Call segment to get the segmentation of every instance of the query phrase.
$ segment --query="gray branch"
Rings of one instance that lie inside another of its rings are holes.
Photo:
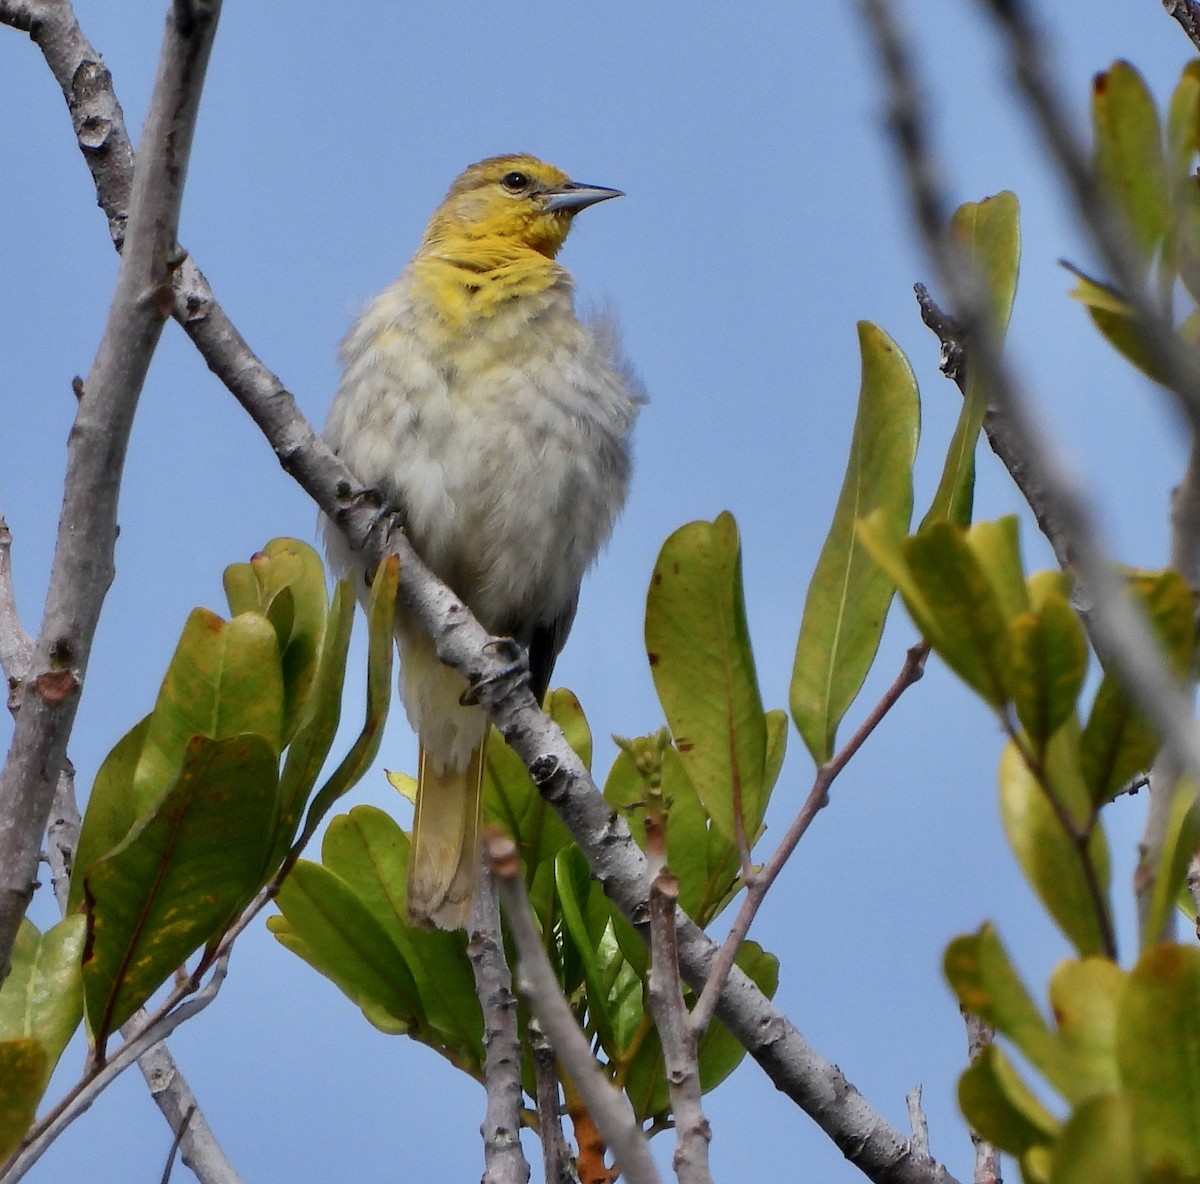
[[[631,1184],[659,1184],[659,1177],[644,1136],[626,1094],[612,1085],[592,1055],[588,1041],[577,1024],[544,951],[520,872],[519,858],[514,841],[493,831],[484,841],[486,855],[504,903],[508,927],[518,954],[517,984],[578,1093],[611,1152],[621,1176]]]
[[[484,1017],[486,1111],[482,1129],[485,1165],[482,1184],[527,1184],[531,1171],[520,1144],[522,1090],[521,1079],[521,1050],[516,1017],[517,1002],[512,990],[511,972],[505,959],[495,885],[486,871],[478,878],[470,922],[470,939],[467,950],[474,976],[476,992]]]
[[[655,877],[650,889],[650,919],[651,957],[647,989],[648,1004],[661,1045],[676,1136],[673,1164],[679,1184],[712,1184],[708,1153],[712,1130],[702,1107],[696,1036],[681,991],[677,953],[675,917],[679,886],[676,878],[663,868]]]

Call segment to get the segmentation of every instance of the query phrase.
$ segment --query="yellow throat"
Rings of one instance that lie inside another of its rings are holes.
[[[563,170],[526,154],[493,157],[471,166],[458,177],[432,217],[411,267],[415,293],[429,300],[444,319],[458,326],[475,319],[491,317],[511,299],[537,294],[567,280],[566,272],[553,260],[569,232],[574,214],[591,204],[621,195],[617,190],[574,183]]]

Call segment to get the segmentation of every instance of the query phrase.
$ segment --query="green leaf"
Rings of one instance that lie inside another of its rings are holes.
[[[986,923],[976,934],[957,937],[947,948],[943,964],[944,972],[962,1007],[1013,1041],[1032,1064],[1061,1089],[1066,1084],[1062,1053],[1058,1042],[1022,983],[992,925]]]
[[[282,748],[283,690],[279,651],[275,631],[265,617],[247,612],[228,623],[207,609],[196,609],[190,614],[164,680],[151,718],[134,779],[134,794],[144,810],[178,774],[191,739],[198,736],[218,741],[243,734],[257,734],[278,755]]]
[[[419,1020],[421,1009],[418,989],[406,961],[382,925],[339,876],[318,864],[301,859],[283,884],[277,901],[282,915],[268,918],[267,926],[280,943],[314,967],[361,1008],[369,1022],[391,1034],[405,1033]]]
[[[1076,703],[1087,673],[1088,647],[1079,619],[1063,596],[1053,592],[1044,596],[1037,609],[1014,617],[1010,622],[1011,652],[1011,688],[1018,719],[1038,754],[1043,754],[1052,735],[1074,715]]]
[[[0,1041],[0,1164],[17,1148],[34,1119],[37,1106],[49,1080],[51,1065],[47,1051],[39,1040],[28,1038]]]
[[[346,579],[338,582],[329,611],[316,672],[287,751],[280,780],[276,839],[270,862],[271,867],[277,866],[292,842],[308,799],[332,747],[339,723],[348,649],[352,631],[355,605],[353,581]]]
[[[1079,961],[1064,961],[1055,969],[1050,982],[1050,1002],[1056,1019],[1063,1056],[1064,1077],[1054,1082],[1066,1098],[1077,1104],[1089,1098],[1117,1089],[1120,1085],[1115,1048],[1117,1004],[1124,982],[1124,974],[1113,962],[1103,958],[1090,958]]]
[[[26,918],[21,922],[12,952],[10,973],[0,989],[0,1040],[35,1038],[43,1047],[47,1060],[47,1074],[51,1071],[82,1018],[83,1005],[80,963],[83,950],[86,927],[84,917],[76,915],[67,917],[42,935]]]
[[[1124,217],[1133,243],[1146,271],[1164,234],[1167,222],[1167,196],[1160,127],[1154,100],[1142,76],[1127,62],[1117,61],[1108,71],[1098,74],[1094,80],[1092,112],[1095,137],[1095,169],[1099,183]]]
[[[1107,954],[1106,933],[1111,931],[1107,893],[1109,876],[1107,850],[1102,828],[1093,825],[1086,847],[1086,863],[1080,847],[1052,805],[1046,791],[1030,771],[1015,742],[1007,744],[1000,762],[1000,800],[1003,825],[1010,844],[1026,878],[1056,922],[1082,956]],[[1084,825],[1078,814],[1079,785],[1072,783],[1072,772],[1077,773],[1073,729],[1064,726],[1051,741],[1048,762],[1050,787],[1074,829]]]
[[[275,538],[252,558],[250,565],[260,589],[261,610],[276,627],[282,659],[285,699],[285,738],[291,736],[299,720],[316,675],[329,606],[323,565],[316,551],[308,544],[293,538]]]
[[[83,964],[84,998],[90,1026],[98,1044],[123,1023],[194,950],[216,936],[235,908],[260,886],[261,874],[270,841],[277,784],[276,755],[261,736],[249,735],[214,741],[195,736],[186,748],[181,771],[151,812],[143,818],[113,852],[94,863],[85,874],[85,897],[88,914],[88,942]]]
[[[1020,255],[1019,207],[1015,194],[1005,191],[977,203],[964,203],[955,213],[950,228],[968,266],[974,268],[987,293],[993,331],[999,343],[1003,341],[1015,294]],[[922,525],[945,520],[965,526],[971,520],[973,500],[975,450],[989,399],[978,376],[978,367],[969,367],[965,397],[934,498]]]
[[[1010,620],[1030,609],[1029,593],[1021,555],[1018,520],[1016,515],[1008,515],[996,520],[973,523],[966,532],[967,542],[978,564],[991,586],[1004,618]]]
[[[1116,1041],[1124,1092],[1129,1100],[1145,1164],[1152,1170],[1172,1170],[1191,1178],[1200,1172],[1200,949],[1175,945],[1160,945],[1145,951],[1127,978],[1118,1008]]]
[[[483,1062],[483,1021],[466,952],[467,936],[464,932],[423,931],[408,924],[406,902],[410,840],[394,820],[382,811],[365,805],[331,819],[321,846],[324,867],[339,878],[390,938],[411,976],[420,1006],[411,1017],[416,1029],[410,1033],[477,1074]],[[370,977],[369,967],[353,975],[356,980]],[[392,1003],[381,999],[380,1005],[386,1012]]]
[[[122,737],[101,764],[92,787],[83,819],[70,885],[68,912],[78,911],[82,904],[84,893],[84,875],[97,860],[110,852],[123,841],[141,814],[153,805],[153,800],[140,802],[134,792],[134,778],[150,722],[148,715]]]
[[[923,606],[935,624],[936,635],[926,637],[946,663],[989,704],[999,709],[1008,701],[1011,660],[1007,620],[989,575],[980,563],[964,529],[949,522],[933,522],[903,543],[903,552]]]
[[[1186,891],[1186,874],[1191,859],[1200,847],[1200,821],[1196,810],[1197,792],[1195,784],[1182,779],[1174,788],[1163,835],[1163,845],[1155,875],[1151,899],[1142,928],[1142,949],[1158,941],[1164,930],[1168,915],[1181,891]]]
[[[608,1060],[613,1061],[620,1055],[621,1049],[617,1041],[609,1008],[609,987],[604,978],[612,958],[604,958],[604,950],[588,927],[587,900],[592,884],[586,862],[578,848],[567,848],[560,853],[554,864],[556,890],[560,902],[563,927],[562,940],[577,961],[586,990],[588,1022]]]
[[[1013,1154],[1022,1155],[1034,1148],[1051,1143],[1058,1133],[1059,1124],[1034,1095],[996,1045],[986,1046],[959,1079],[958,1097],[960,1108],[973,1129],[985,1139]]]
[[[1133,307],[1112,287],[1089,277],[1072,265],[1071,269],[1077,280],[1076,286],[1070,293],[1071,297],[1084,305],[1097,328],[1113,347],[1142,373],[1160,384],[1168,381],[1157,351],[1147,343]]]
[[[676,745],[706,810],[727,838],[736,836],[739,821],[748,837],[757,834],[765,804],[764,783],[766,728],[747,628],[741,578],[740,543],[734,518],[725,512],[713,522],[693,522],[672,533],[661,550],[647,596],[645,639],[654,682]]]
[[[1141,1184],[1145,1178],[1140,1171],[1133,1123],[1127,1099],[1115,1092],[1090,1099],[1077,1108],[1065,1125],[1060,1138],[1053,1149],[1050,1176],[1056,1184]]]
[[[1200,62],[1193,60],[1186,65],[1171,99],[1168,118],[1166,163],[1171,211],[1168,239],[1164,247],[1163,271],[1167,280],[1177,272],[1194,300],[1200,292],[1200,185],[1194,171],[1195,156],[1200,149]]]
[[[1097,694],[1082,737],[1081,768],[1093,801],[1099,804],[1112,799],[1128,782],[1133,775],[1150,768],[1161,741],[1143,713],[1135,707],[1116,672],[1106,672]],[[1182,676],[1190,661],[1194,644],[1193,597],[1186,580],[1174,571],[1135,576],[1131,581],[1131,589],[1147,613],[1152,627],[1163,645],[1172,668]]]
[[[368,656],[366,710],[362,728],[352,747],[313,799],[306,817],[303,832],[305,842],[313,834],[320,821],[337,800],[356,784],[367,771],[377,755],[392,695],[392,673],[395,648],[393,634],[399,563],[397,556],[390,556],[377,566],[373,577],[367,609],[368,635]]]
[[[858,326],[863,378],[846,472],[832,522],[809,587],[794,662],[790,696],[792,716],[818,767],[833,756],[837,727],[857,695],[874,658],[894,591],[894,584],[866,550],[855,530],[856,521],[878,511],[877,525],[889,538],[899,539],[907,533],[912,511],[912,468],[919,432],[919,399],[915,377],[902,351],[885,332],[864,320]]]

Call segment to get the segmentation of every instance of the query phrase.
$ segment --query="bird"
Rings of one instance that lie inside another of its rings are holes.
[[[493,636],[515,639],[527,652],[531,689],[541,704],[576,613],[582,578],[608,539],[627,496],[631,465],[631,434],[645,391],[622,351],[612,313],[577,314],[571,274],[555,259],[580,211],[624,194],[620,190],[572,181],[566,172],[527,153],[483,159],[459,174],[430,220],[416,252],[397,280],[366,306],[341,345],[341,376],[323,432],[324,440],[356,476],[398,512],[413,549]],[[434,644],[402,606],[395,627],[400,659],[400,695],[419,742],[417,789],[407,888],[408,919],[423,928],[466,929],[477,872],[487,722],[481,707],[464,704],[465,679],[438,659]],[[327,521],[324,533],[332,567],[343,571],[357,566],[340,531]]]

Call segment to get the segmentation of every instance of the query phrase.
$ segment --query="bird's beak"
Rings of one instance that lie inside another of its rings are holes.
[[[565,211],[573,213],[599,202],[625,195],[620,190],[568,181],[546,193],[545,212]]]

